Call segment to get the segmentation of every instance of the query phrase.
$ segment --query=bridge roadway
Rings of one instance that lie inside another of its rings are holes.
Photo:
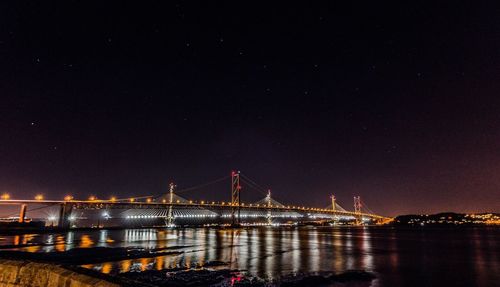
[[[187,202],[131,202],[108,200],[73,200],[69,201],[61,200],[19,200],[11,199],[7,200],[0,200],[0,205],[21,205],[20,218],[25,216],[26,212],[26,206],[31,205],[36,205],[59,206],[59,216],[57,224],[61,227],[69,224],[71,220],[75,220],[75,215],[80,211],[103,210],[109,218],[121,217],[123,225],[124,219],[143,220],[155,218],[162,218],[166,220],[167,216],[167,212],[171,207],[173,219],[176,223],[180,220],[190,217],[200,217],[199,220],[204,220],[208,222],[221,221],[229,221],[232,217],[232,209],[238,209],[238,207],[225,202],[195,202],[191,201]],[[300,206],[290,206],[263,204],[249,204],[241,203],[239,207],[241,221],[244,222],[246,218],[267,217],[270,223],[271,218],[285,218],[296,221],[307,221],[330,220],[341,218],[345,218],[353,220],[369,220],[373,222],[381,223],[390,219],[379,215],[360,212],[354,212],[342,210],[334,210],[330,208],[319,208]],[[154,210],[156,215],[146,215],[148,210]],[[117,213],[118,210],[126,210],[127,213],[121,212]]]

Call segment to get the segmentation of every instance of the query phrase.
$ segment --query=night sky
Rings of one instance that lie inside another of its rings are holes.
[[[500,211],[500,5],[494,1],[431,1],[427,3],[332,1],[226,1],[64,1],[60,2],[2,1],[0,5],[0,192],[8,192],[14,198],[31,198],[38,193],[57,200],[70,193],[77,198],[142,195],[159,194],[168,190],[168,183],[173,180],[181,189],[219,179],[237,168],[264,188],[271,188],[276,198],[287,203],[326,207],[333,192],[345,208],[352,209],[352,196],[359,195],[374,212],[385,215],[447,211]],[[186,196],[201,199],[230,199],[230,182],[226,181],[206,188],[203,192]],[[243,186],[243,200],[256,200],[262,196]]]

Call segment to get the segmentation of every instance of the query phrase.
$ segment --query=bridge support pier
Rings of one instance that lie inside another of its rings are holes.
[[[63,202],[60,206],[59,213],[58,228],[65,229],[69,228],[70,226],[70,222],[69,217],[71,213],[72,209],[72,205],[64,203]]]
[[[27,206],[27,204],[22,204],[20,209],[20,213],[18,222],[20,223],[24,223],[25,221]]]

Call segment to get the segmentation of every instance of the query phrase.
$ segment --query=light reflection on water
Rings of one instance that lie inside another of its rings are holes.
[[[0,237],[0,245],[20,245],[15,250],[34,252],[60,252],[75,248],[106,247],[129,247],[150,249],[157,248],[173,248],[168,251],[184,251],[180,254],[163,255],[151,258],[142,258],[84,265],[84,267],[98,270],[104,273],[114,273],[154,269],[158,270],[201,266],[211,261],[220,261],[228,263],[227,267],[246,271],[253,275],[266,278],[271,278],[298,272],[332,271],[338,273],[353,269],[371,271],[378,274],[383,285],[414,285],[422,280],[433,285],[444,283],[443,278],[456,279],[457,285],[488,286],[500,279],[497,271],[500,267],[500,230],[496,228],[444,229],[405,229],[360,227],[356,228],[312,227],[288,228],[263,228],[244,229],[211,229],[207,228],[167,229],[141,229],[72,231],[64,233],[12,235]]]

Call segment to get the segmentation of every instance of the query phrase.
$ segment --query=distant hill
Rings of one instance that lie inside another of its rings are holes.
[[[418,215],[414,214],[406,215],[401,215],[396,217],[393,223],[396,225],[417,225],[421,226],[428,225],[500,225],[500,213],[484,213],[470,214],[447,212],[432,214],[422,214]]]

